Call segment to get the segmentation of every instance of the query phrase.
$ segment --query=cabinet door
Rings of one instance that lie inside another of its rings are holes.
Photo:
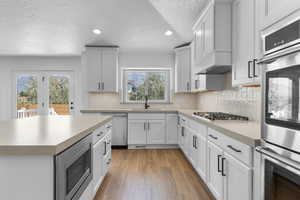
[[[194,59],[195,65],[199,65],[200,64],[203,57],[204,51],[204,37],[205,23],[202,21],[201,21],[196,29],[194,33],[194,46],[195,44],[194,51]]]
[[[239,199],[247,200],[251,200],[252,198],[252,170],[248,167],[233,157],[226,153],[225,152],[224,157],[226,159],[224,163],[225,165],[224,170],[225,168],[224,190],[224,200],[241,200]]]
[[[300,8],[300,1],[298,0],[287,0],[283,1],[273,0],[257,0],[260,8],[260,24],[261,30],[281,19],[288,15],[294,11]]]
[[[94,194],[95,194],[100,186],[102,180],[103,172],[103,161],[104,163],[103,157],[104,141],[103,139],[99,141],[93,146],[93,182]]]
[[[179,125],[178,128],[178,142],[180,147],[183,152],[184,149],[184,128],[183,127]]]
[[[165,144],[166,142],[166,133],[165,120],[150,120],[149,119],[147,128],[148,130],[148,137],[147,144]]]
[[[104,92],[118,92],[117,85],[117,78],[118,78],[117,74],[118,60],[117,61],[118,56],[117,55],[118,53],[116,49],[103,49],[102,52],[102,83],[101,87]]]
[[[126,117],[122,117],[114,116],[113,118],[112,135],[112,145],[126,145],[127,141],[126,142],[127,138],[127,119]]]
[[[166,127],[166,139],[167,139],[166,143],[169,144],[178,144],[178,138],[177,129],[178,119],[178,115],[176,114],[167,114]]]
[[[190,91],[190,87],[191,59],[191,52],[190,47],[184,47],[184,48],[176,50],[176,88],[177,88],[176,92],[188,92]]]
[[[85,56],[87,68],[86,71],[87,69],[87,90],[90,92],[99,92],[101,88],[100,81],[101,83],[101,73],[102,59],[102,55],[99,49],[95,48],[88,48],[86,52],[85,51],[86,56]]]
[[[220,171],[220,167],[221,157],[223,154],[222,149],[210,142],[208,142],[207,155],[207,163],[208,161],[207,168],[208,172],[207,177],[207,184],[210,190],[213,194],[217,200],[223,200],[223,179],[222,174],[218,171]]]
[[[190,159],[191,159],[191,155],[193,144],[193,134],[189,128],[187,127],[185,127],[184,130],[184,150],[186,154],[186,156]]]
[[[232,77],[233,81],[233,85],[248,84],[254,81],[253,72],[254,47],[255,28],[254,23],[254,0],[246,0],[248,1],[240,0],[235,0],[233,3],[233,48],[232,52],[233,72]]]
[[[203,25],[204,39],[203,37],[204,45],[204,54],[203,56],[205,57],[211,53],[213,52],[214,48],[214,6],[210,6],[210,7],[207,12],[203,19]]]
[[[203,178],[201,179],[206,180],[206,169],[207,159],[206,159],[207,139],[199,134],[198,135],[196,139],[196,150],[197,150],[196,154],[197,158],[196,162],[197,169],[196,167],[198,174]]]
[[[147,134],[146,129],[147,121],[145,120],[128,120],[128,144],[147,144]]]

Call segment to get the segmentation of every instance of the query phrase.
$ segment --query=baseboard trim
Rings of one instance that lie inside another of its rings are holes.
[[[176,144],[167,144],[162,145],[128,145],[128,149],[179,149],[179,146]]]

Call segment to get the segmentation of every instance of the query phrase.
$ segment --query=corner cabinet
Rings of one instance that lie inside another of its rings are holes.
[[[193,28],[194,38],[194,63],[199,72],[205,72],[206,69],[213,66],[231,66],[231,0],[212,0],[206,7],[201,15],[195,24]]]
[[[175,48],[175,92],[179,93],[183,93],[190,92],[191,90],[191,49],[189,45],[187,46],[182,47],[178,48]]]
[[[259,39],[259,35],[256,23],[257,18],[255,12],[255,0],[234,0],[232,6],[233,19],[232,38],[234,38],[232,45],[232,86],[247,85],[256,85],[260,84],[260,69],[256,63],[257,61],[257,57],[260,53]]]
[[[87,87],[88,92],[118,92],[118,47],[86,47],[86,50],[84,54],[84,59],[83,63],[86,67],[86,71]]]

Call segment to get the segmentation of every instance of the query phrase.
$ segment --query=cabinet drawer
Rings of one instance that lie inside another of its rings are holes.
[[[128,119],[146,120],[155,119],[165,119],[165,114],[163,113],[148,113],[150,114],[146,113],[129,113],[128,115]]]
[[[225,137],[227,137],[222,134],[214,130],[215,129],[208,128],[208,134],[207,136],[208,140],[220,146],[220,147],[224,147]]]
[[[207,136],[207,127],[204,125],[192,120],[190,120],[189,123],[190,128],[195,132],[198,134],[202,134],[200,135],[206,138]]]
[[[225,137],[224,144],[224,150],[241,161],[250,166],[252,166],[252,147],[249,146],[240,142],[229,137]]]
[[[239,160],[246,164],[250,166],[252,166],[252,149],[251,147],[236,140],[224,135],[221,133],[219,133],[219,132],[209,128],[208,131],[208,140],[218,145],[223,148],[223,150],[227,152]]]
[[[99,140],[105,136],[106,130],[105,126],[104,126],[97,128],[93,133],[93,144],[96,144]]]

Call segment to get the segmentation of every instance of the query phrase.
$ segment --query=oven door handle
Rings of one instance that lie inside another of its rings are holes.
[[[285,164],[290,166],[298,170],[300,170],[300,163],[297,162],[285,157],[280,155],[272,150],[273,149],[262,147],[257,147],[256,150],[261,153],[278,161]]]

